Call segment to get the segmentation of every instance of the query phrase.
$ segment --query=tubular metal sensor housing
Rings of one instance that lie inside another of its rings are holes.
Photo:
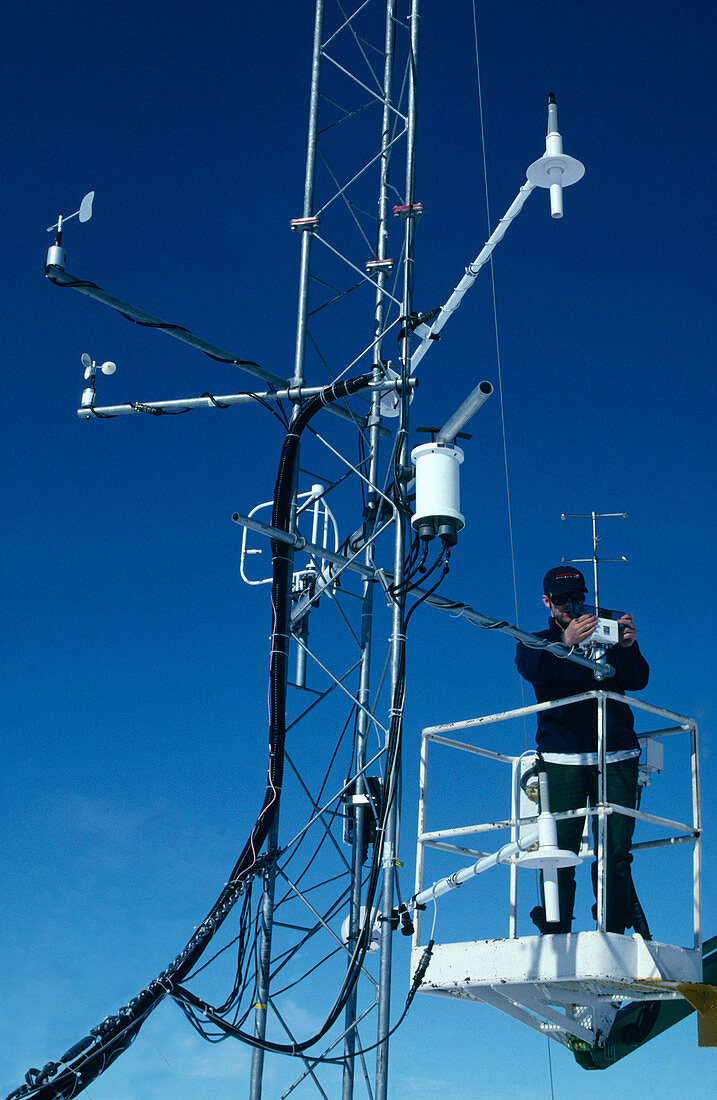
[[[580,180],[585,172],[584,165],[579,161],[563,153],[562,138],[558,131],[557,108],[554,95],[550,94],[548,106],[548,128],[545,154],[529,167],[526,174],[529,181],[537,186],[550,189],[551,212],[552,218],[563,218],[563,206],[562,189]]]
[[[47,232],[56,232],[55,243],[47,250],[45,260],[45,273],[47,274],[49,268],[54,267],[64,271],[66,264],[66,252],[61,246],[63,223],[77,216],[81,223],[88,221],[92,215],[92,205],[95,192],[91,191],[83,197],[79,209],[72,214],[64,217],[60,214],[56,223],[47,228]]]
[[[487,381],[481,381],[439,431],[436,436],[436,441],[440,443],[451,443],[468,422],[493,392],[493,385]]]

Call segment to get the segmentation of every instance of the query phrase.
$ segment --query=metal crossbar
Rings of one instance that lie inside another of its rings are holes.
[[[516,756],[487,749],[445,735],[573,705],[594,698],[597,710],[598,804],[553,814],[554,821],[580,817],[597,818],[597,842],[595,854],[598,870],[597,893],[597,929],[605,932],[606,892],[605,857],[608,819],[611,814],[618,813],[649,825],[662,827],[674,834],[633,844],[633,850],[666,847],[681,843],[693,845],[693,929],[695,949],[702,949],[701,903],[701,824],[697,724],[688,717],[618,693],[598,689],[561,699],[532,705],[493,714],[425,728],[422,732],[415,894],[423,891],[424,851],[427,846],[464,856],[470,850],[450,843],[450,838],[480,834],[501,830],[510,830],[512,842],[517,839],[519,828],[535,824],[535,817],[520,817],[517,811],[519,803],[520,762],[525,753]],[[674,724],[643,734],[653,739],[687,733],[690,738],[690,756],[692,821],[685,822],[612,803],[606,799],[606,708],[608,700],[615,700]],[[426,805],[428,786],[428,745],[432,742],[440,746],[509,765],[511,769],[511,817],[500,820],[471,823],[433,830],[426,829]],[[517,861],[511,863],[509,938],[517,938]],[[416,933],[414,945],[420,946],[420,911],[415,919]]]

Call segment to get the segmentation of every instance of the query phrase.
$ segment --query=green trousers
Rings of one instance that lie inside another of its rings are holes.
[[[607,816],[606,859],[606,930],[623,934],[630,922],[631,868],[632,856],[630,850],[635,823],[633,818],[619,813],[613,813]],[[554,813],[586,807],[588,800],[593,807],[598,803],[598,778],[596,766],[566,765],[546,762],[550,808]],[[607,765],[606,788],[606,801],[635,809],[639,758],[635,757]],[[575,892],[575,867],[558,869],[558,887],[560,911],[560,923],[547,929],[553,932],[570,932],[572,923]],[[557,838],[559,847],[578,853],[584,828],[584,817],[557,821]],[[597,857],[597,839],[598,819],[595,815],[592,819],[595,852]],[[593,889],[597,898],[597,862],[592,867]]]

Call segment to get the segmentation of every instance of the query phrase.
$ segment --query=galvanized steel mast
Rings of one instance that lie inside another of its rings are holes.
[[[409,320],[413,314],[413,290],[416,211],[415,196],[416,111],[419,17],[419,0],[412,0],[409,21],[408,96],[405,194],[406,204],[403,285],[403,332],[400,355],[402,381],[407,382],[411,365],[411,331]],[[404,562],[406,553],[404,524],[398,516],[395,525],[394,590],[396,594],[393,605],[391,647],[391,723],[397,723],[402,730],[404,685],[406,675]],[[378,1019],[378,1047],[376,1069],[376,1100],[388,1100],[388,1083],[390,1014],[391,998],[392,924],[384,920],[381,930]],[[383,850],[383,888],[381,912],[386,916],[392,913],[394,906],[394,884],[397,862],[397,841],[400,811],[399,800],[402,744],[399,731],[398,759],[395,772],[395,786],[391,795],[389,779],[387,785],[392,801]],[[403,470],[409,467],[408,423],[409,419],[409,393],[405,387],[400,394],[401,408],[397,470]]]
[[[383,97],[376,257],[377,261],[377,288],[375,299],[372,375],[377,382],[382,378],[383,336],[386,319],[386,292],[390,269],[388,246],[388,230],[390,214],[389,193],[393,124],[392,105],[395,38],[395,14],[396,0],[386,0],[384,47]],[[355,803],[352,854],[352,877],[348,943],[355,944],[359,932],[362,897],[362,872],[364,835],[369,823],[366,819],[366,805],[357,800],[366,796],[365,768],[367,740],[370,727],[370,698],[374,579],[364,578],[361,630],[361,665],[358,698],[361,707],[357,721]],[[375,526],[378,520],[379,498],[374,488],[378,481],[379,457],[380,394],[374,392],[369,420],[369,468],[366,523]],[[354,987],[348,1002],[345,1017],[344,1062],[342,1100],[349,1100],[353,1097],[356,1042],[357,991]],[[369,543],[364,554],[365,565],[374,566],[374,546]]]
[[[397,0],[380,0],[372,7],[383,8],[383,78],[373,94],[382,104],[378,152],[365,149],[366,167],[378,164],[379,176],[375,254],[367,269],[375,286],[370,370],[377,383],[385,376],[384,337],[388,326],[387,305],[398,301],[388,288],[393,265],[389,255],[391,168],[399,138],[405,141],[404,243],[399,278],[402,283],[401,318],[411,317],[415,223],[414,201],[418,22],[418,0],[412,0],[404,27],[408,32],[407,83],[407,112],[402,114],[393,98],[396,57]],[[312,247],[321,227],[320,213],[339,196],[349,207],[348,184],[317,210],[314,195],[321,132],[322,76],[329,46],[347,28],[363,54],[364,42],[354,20],[371,3],[359,5],[351,15],[341,8],[344,23],[337,29],[324,32],[326,0],[316,0],[303,215],[291,225],[301,236],[301,248],[294,370],[290,385],[299,389],[305,382],[312,277]],[[367,789],[365,778],[367,738],[375,717],[370,701],[375,577],[365,577],[362,584],[360,652],[353,793],[354,797],[348,947],[355,943],[361,924],[363,848],[368,808],[361,800]],[[266,1038],[267,1013],[271,1004],[270,976],[274,914],[275,866],[271,855],[279,851],[278,814],[268,841],[264,876],[254,1034],[261,1044]],[[404,600],[402,592],[406,531],[398,513],[394,513],[394,590],[390,646],[391,722],[401,722],[402,696],[400,685],[405,673]],[[379,491],[379,443],[382,432],[381,393],[373,391],[367,421],[366,504],[363,527],[365,565],[374,568],[374,537],[385,516]],[[389,1020],[391,1000],[391,924],[383,921],[376,1002],[378,1014],[375,1096],[383,1100],[387,1097]],[[376,839],[382,846],[383,877],[379,888],[381,912],[392,912],[399,808],[400,743],[392,782],[393,800],[384,837]],[[354,1093],[357,1046],[357,991],[354,987],[347,1001],[344,1020],[342,1100],[350,1100]],[[394,464],[399,468],[408,464],[408,402],[406,390],[400,399]],[[253,1052],[250,1100],[261,1100],[265,1051],[257,1046]],[[404,319],[400,348],[401,374],[404,380],[410,375],[410,330]],[[343,62],[336,66],[363,87],[364,73],[350,74]],[[342,242],[328,247],[339,256]]]
[[[273,855],[277,852],[279,843],[279,810],[277,809],[267,841],[266,849],[269,857],[264,871],[259,948],[259,961],[254,1026],[254,1035],[261,1043],[265,1039],[269,1002],[272,936],[274,915],[276,869]],[[303,219],[309,219],[313,209],[321,67],[321,47],[324,13],[324,0],[316,0],[313,42],[310,107],[303,208]],[[294,370],[291,385],[300,388],[304,381],[304,371],[312,234],[306,230],[302,234]],[[250,1084],[250,1100],[261,1100],[264,1062],[264,1049],[260,1044],[253,1048]],[[295,524],[296,500],[296,487],[295,483],[293,512]],[[292,572],[289,571],[288,585],[292,586]]]

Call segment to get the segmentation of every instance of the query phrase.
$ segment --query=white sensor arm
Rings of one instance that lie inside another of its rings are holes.
[[[476,862],[435,883],[417,894],[407,903],[409,907],[422,906],[436,899],[451,890],[459,887],[472,878],[495,866],[509,861],[534,844],[539,840],[539,834],[537,828],[526,833],[520,840],[506,844],[497,851],[481,858]]]
[[[504,215],[476,258],[466,269],[466,273],[445,304],[441,307],[438,315],[430,327],[422,326],[416,330],[423,340],[411,356],[411,373],[415,370],[430,346],[431,342],[437,338],[451,314],[457,310],[466,292],[473,284],[480,270],[490,257],[495,247],[503,238],[509,226],[521,211],[528,197],[537,185],[527,180],[520,189],[515,199]]]
[[[583,176],[585,169],[581,162],[563,153],[561,136],[558,131],[556,99],[551,93],[548,104],[548,128],[545,154],[527,169],[527,180],[477,257],[466,269],[466,273],[446,303],[441,308],[432,326],[420,325],[416,330],[422,341],[411,357],[411,372],[413,372],[427,351],[431,341],[436,339],[449,317],[459,306],[466,292],[473,284],[478,273],[490,257],[495,247],[502,239],[508,227],[521,211],[528,197],[536,186],[550,189],[552,218],[561,218],[563,213],[562,188],[578,181]]]

